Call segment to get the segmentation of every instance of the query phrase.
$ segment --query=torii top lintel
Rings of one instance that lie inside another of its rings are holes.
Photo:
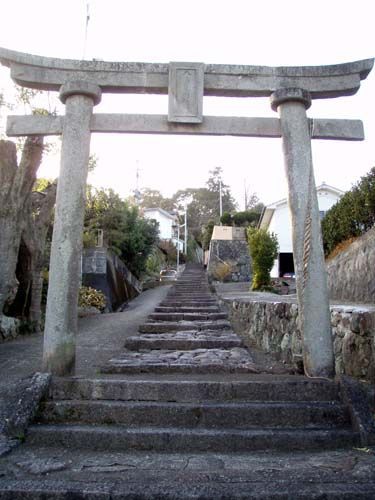
[[[301,88],[309,91],[312,99],[336,97],[355,94],[360,86],[360,82],[367,77],[373,66],[374,59],[367,59],[338,65],[316,66],[280,67],[202,64],[204,71],[204,94],[213,96],[246,97],[268,96],[276,90],[284,88]],[[11,68],[11,76],[15,82],[22,86],[38,89],[58,91],[65,82],[80,80],[96,84],[106,93],[131,93],[168,94],[169,64],[95,61],[58,59],[33,55],[0,48],[0,63]]]

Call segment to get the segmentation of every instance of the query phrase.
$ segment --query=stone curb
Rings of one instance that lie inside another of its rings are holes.
[[[51,375],[47,373],[41,373],[37,372],[32,376],[18,382],[7,389],[7,393],[6,403],[0,413],[0,456],[6,454],[23,441],[28,426],[35,416],[37,412],[40,402],[47,394],[51,379]]]

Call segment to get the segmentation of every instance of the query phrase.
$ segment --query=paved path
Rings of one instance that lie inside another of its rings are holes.
[[[83,376],[95,376],[100,366],[122,348],[125,337],[134,335],[138,331],[138,326],[154,309],[157,304],[162,301],[168,292],[170,285],[149,289],[131,302],[124,312],[96,315],[79,319],[79,328],[77,342],[76,374]],[[28,376],[37,371],[41,371],[42,365],[43,335],[26,335],[9,342],[0,344],[0,390],[11,383]]]

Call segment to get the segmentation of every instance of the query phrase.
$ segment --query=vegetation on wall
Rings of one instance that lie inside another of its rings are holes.
[[[247,237],[249,246],[249,250],[252,260],[253,275],[252,288],[254,290],[266,290],[271,288],[271,280],[270,273],[278,253],[278,243],[276,235],[264,229],[257,229],[250,226],[247,230]]]
[[[138,209],[121,199],[119,195],[111,189],[96,189],[89,187],[87,191],[87,199],[85,215],[85,242],[91,244],[95,239],[98,229],[103,230],[105,245],[120,257],[132,273],[138,278],[146,269],[146,262],[158,239],[158,226],[157,222],[140,217]]]
[[[224,212],[220,220],[222,224],[227,226],[246,227],[253,226],[251,227],[256,227],[260,218],[264,206],[262,203],[258,203],[257,205],[252,208],[245,211],[237,212],[232,214],[228,212]]]
[[[329,255],[335,248],[340,243],[354,237],[360,236],[374,226],[375,222],[375,167],[373,167],[367,175],[362,177],[352,189],[343,195],[341,199],[327,212],[322,222],[322,231],[325,256]]]

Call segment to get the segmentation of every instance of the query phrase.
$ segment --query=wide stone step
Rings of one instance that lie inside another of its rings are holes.
[[[127,338],[124,345],[128,349],[133,350],[158,349],[181,350],[208,349],[217,348],[221,349],[244,346],[242,340],[236,335],[231,332],[218,330],[214,331],[207,331],[203,332],[191,331],[176,332],[173,334],[169,333],[159,334],[144,334]]]
[[[101,367],[101,373],[184,373],[191,373],[195,374],[202,373],[258,373],[258,369],[253,362],[247,350],[243,348],[221,349],[202,349],[175,351],[169,350],[153,350],[141,352],[126,351],[117,357],[110,359],[105,366]]]
[[[210,300],[193,300],[195,301],[189,300],[184,301],[173,299],[165,299],[160,303],[160,307],[197,307],[195,306],[202,307],[217,307],[218,303],[218,301],[214,299]]]
[[[141,333],[161,333],[182,331],[191,330],[197,331],[212,330],[226,330],[230,329],[231,325],[229,321],[221,320],[217,321],[194,321],[162,322],[163,321],[157,322],[156,321],[145,323],[139,326],[138,331]]]
[[[249,470],[233,470],[229,466],[229,472],[224,473],[220,467],[222,454],[218,460],[216,453],[184,457],[178,460],[174,454],[163,454],[163,458],[156,457],[153,461],[147,452],[146,457],[140,457],[140,452],[119,454],[120,465],[112,464],[109,456],[105,465],[94,466],[99,461],[92,451],[93,456],[88,462],[88,467],[81,463],[80,473],[74,472],[74,479],[65,477],[64,470],[56,481],[56,474],[41,474],[40,477],[9,479],[4,479],[0,485],[0,500],[60,500],[65,499],[94,500],[198,500],[323,500],[372,500],[375,496],[375,482],[372,478],[368,480],[358,480],[354,471],[349,475],[335,469],[335,460],[312,467],[309,474],[294,467],[292,476],[288,466],[280,467],[279,462],[272,467],[265,465],[265,472],[259,468],[259,463],[264,463],[264,454],[260,452],[257,458],[252,451],[247,457],[241,454],[242,462],[258,459],[258,463],[250,462],[254,469],[254,473]],[[92,469],[100,472],[94,475],[99,479],[93,482]],[[150,461],[156,463],[152,469],[146,467]],[[162,466],[165,461],[169,466],[169,470]],[[136,464],[141,464],[142,470],[137,469]],[[74,450],[66,450],[71,452],[76,459]],[[39,454],[43,458],[43,449]],[[279,460],[285,462],[280,455]],[[217,468],[212,467],[217,462]],[[186,471],[181,467],[188,467]]]
[[[155,307],[155,312],[168,313],[209,313],[220,312],[220,308],[218,306],[196,307],[182,307],[184,306],[179,307],[157,306],[159,307]]]
[[[250,429],[255,428],[328,428],[340,428],[349,427],[349,416],[347,410],[343,405],[336,403],[287,402],[275,403],[254,402],[198,403],[142,402],[69,400],[62,401],[49,401],[42,406],[38,419],[38,423],[59,423],[116,424],[134,427],[165,427]]]
[[[187,313],[179,312],[180,313],[174,312],[158,312],[150,314],[148,319],[159,321],[172,321],[172,322],[185,320],[186,321],[214,321],[228,318],[228,314],[224,312],[207,313],[197,312],[193,313],[191,312]]]
[[[50,390],[50,397],[54,399],[90,399],[95,400],[150,401],[198,402],[207,401],[322,401],[338,401],[338,387],[336,383],[326,380],[313,380],[300,376],[279,376],[276,380],[274,376],[266,375],[259,376],[253,375],[251,379],[246,375],[233,375],[229,378],[209,375],[200,375],[199,380],[185,377],[180,379],[174,375],[172,379],[163,377],[158,380],[153,376],[145,376],[141,379],[128,377],[119,379],[98,378],[90,379],[70,377],[54,378]]]
[[[130,428],[122,426],[64,425],[33,425],[28,428],[27,442],[31,445],[46,446],[55,446],[67,448],[86,449],[101,451],[111,451],[139,450],[171,452],[206,452],[210,451],[225,452],[245,452],[259,450],[279,450],[288,451],[314,449],[319,450],[330,448],[338,448],[357,445],[358,435],[347,430],[339,429],[266,429],[236,430],[203,429],[155,428],[146,427]]]

